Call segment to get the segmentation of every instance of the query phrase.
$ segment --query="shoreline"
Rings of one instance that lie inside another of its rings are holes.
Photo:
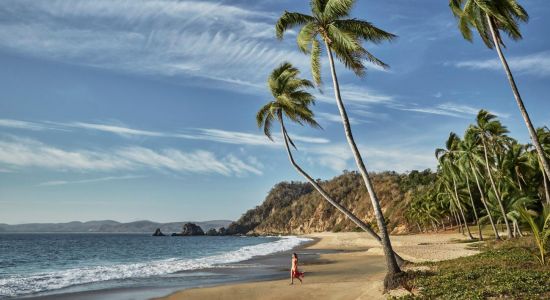
[[[71,286],[57,290],[47,291],[32,295],[24,295],[17,298],[19,299],[36,300],[69,300],[73,299],[82,300],[114,299],[118,300],[129,299],[153,299],[177,292],[183,289],[212,287],[222,285],[274,280],[286,277],[288,273],[286,269],[289,259],[291,253],[301,251],[307,247],[318,243],[321,239],[312,237],[306,237],[312,240],[303,243],[289,250],[263,255],[253,257],[242,261],[224,264],[217,267],[210,267],[201,269],[189,270],[174,273],[174,277],[179,277],[180,281],[164,286],[139,286],[102,288],[82,291],[74,291],[73,289],[78,286]],[[199,280],[192,281],[187,287],[180,277],[187,277]],[[312,253],[308,253],[306,260],[311,261],[319,258],[319,255]],[[170,275],[168,275],[166,281],[170,281]]]
[[[265,282],[284,280],[289,278],[290,262],[291,253],[296,252],[300,257],[300,261],[302,265],[317,265],[331,263],[327,260],[323,259],[323,255],[340,253],[345,252],[351,252],[346,250],[339,250],[324,248],[314,248],[322,239],[322,238],[305,235],[298,235],[296,236],[312,239],[312,241],[302,244],[290,250],[253,258],[236,264],[256,263],[261,262],[265,263],[268,268],[274,268],[278,269],[277,274],[272,274],[266,277],[259,277],[247,279],[243,278],[227,282],[210,284],[202,286],[177,289],[171,293],[156,297],[150,298],[150,300],[157,300],[168,299],[179,293],[190,290],[198,290],[243,284],[255,284]]]
[[[305,272],[304,284],[295,283],[293,286],[289,286],[288,278],[275,278],[268,280],[231,283],[210,287],[201,287],[182,290],[154,300],[231,299],[316,299],[387,299],[383,292],[383,280],[386,268],[382,250],[378,243],[365,233],[350,232],[332,233],[327,232],[305,235],[303,237],[316,238],[316,242],[304,246],[304,251],[310,251],[320,253],[317,262],[307,262],[300,258],[301,264],[301,270]],[[452,232],[445,233],[391,236],[395,251],[411,262],[437,261],[477,254],[477,251],[466,249],[466,244],[457,242],[464,239],[463,235]],[[329,253],[321,253],[323,251],[329,251]]]

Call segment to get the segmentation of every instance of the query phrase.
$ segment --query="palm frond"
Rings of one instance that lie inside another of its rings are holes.
[[[276,36],[278,39],[282,39],[285,31],[296,26],[304,25],[315,20],[313,17],[303,14],[295,12],[291,12],[285,11],[282,15],[278,20],[275,26],[276,28]]]
[[[325,9],[325,7],[327,0],[311,0],[310,2],[310,6],[314,15],[317,16],[322,16],[323,12]]]
[[[337,44],[339,48],[344,49],[350,52],[361,51],[362,47],[356,36],[352,33],[348,31],[344,31],[332,24],[328,26],[328,30],[327,35],[329,39],[333,42],[329,45]]]
[[[311,22],[308,23],[302,27],[297,36],[297,42],[298,48],[304,53],[308,55],[310,51],[310,47],[314,38],[317,33],[315,23]]]
[[[324,18],[329,19],[337,19],[348,16],[356,0],[327,0],[322,14]]]
[[[335,43],[330,46],[334,52],[337,58],[343,63],[346,68],[350,69],[359,77],[363,77],[365,74],[365,67],[363,63],[362,64],[363,53],[359,52],[350,52],[349,49],[344,48],[343,49],[339,43]]]
[[[311,71],[313,78],[314,81],[316,85],[320,86],[322,85],[321,68],[320,58],[321,54],[321,49],[319,41],[315,37],[311,45]]]
[[[274,115],[270,113],[271,114],[267,114],[264,120],[263,126],[264,132],[264,133],[269,139],[273,141],[272,135],[271,132],[272,122],[274,118]]]
[[[309,106],[315,103],[315,99],[313,95],[306,91],[305,89],[314,87],[313,83],[308,80],[298,77],[301,71],[287,62],[283,62],[276,68],[272,72],[268,78],[268,84],[275,99],[262,107],[258,112],[256,116],[256,121],[258,126],[264,128],[264,133],[268,138],[272,139],[271,132],[272,122],[276,119],[280,121],[284,129],[283,117],[285,116],[292,121],[301,125],[308,125],[315,128],[320,128],[319,124],[314,120],[314,115]],[[289,142],[295,147],[293,143],[289,137]]]
[[[334,25],[341,30],[348,32],[351,32],[365,41],[371,42],[377,44],[386,41],[391,41],[398,37],[394,34],[385,31],[373,25],[369,22],[361,20],[355,19],[348,19],[346,20],[338,20],[334,21]]]
[[[384,69],[388,69],[391,67],[379,59],[369,52],[369,51],[366,50],[364,51],[366,59],[373,64],[381,67]]]
[[[271,100],[269,103],[265,105],[260,109],[256,115],[256,119],[257,125],[259,128],[262,127],[267,116],[270,112],[270,111],[272,103]]]
[[[529,17],[526,10],[519,4],[517,0],[500,0],[496,1],[480,0],[450,0],[449,5],[453,14],[458,20],[458,27],[465,39],[471,41],[472,37],[471,29],[475,28],[483,42],[487,47],[492,49],[495,45],[491,35],[490,25],[494,28],[498,43],[505,46],[500,36],[500,31],[505,32],[512,40],[518,40],[522,38],[521,32],[519,28],[519,23],[528,21]]]

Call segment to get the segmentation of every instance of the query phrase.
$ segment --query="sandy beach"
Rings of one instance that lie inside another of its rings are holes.
[[[301,269],[306,273],[304,283],[295,282],[291,287],[288,279],[224,285],[215,287],[187,289],[160,299],[168,300],[193,299],[329,299],[385,299],[382,282],[385,271],[384,261],[379,244],[365,233],[348,232],[344,233],[331,233],[327,232],[308,235],[308,237],[316,238],[317,242],[303,249],[302,252],[312,252],[324,250],[338,251],[334,253],[321,254],[319,259],[310,263],[301,265]],[[456,242],[465,238],[459,233],[441,233],[439,234],[425,234],[401,236],[392,236],[392,242],[396,251],[406,259],[413,262],[444,260],[476,254],[476,251],[466,249],[467,244]]]

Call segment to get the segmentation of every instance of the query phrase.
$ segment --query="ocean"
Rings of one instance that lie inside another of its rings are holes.
[[[259,268],[257,263],[238,264],[254,258],[290,250],[310,240],[305,238],[295,237],[240,237],[236,236],[164,237],[155,237],[144,234],[61,234],[57,233],[45,234],[21,234],[0,234],[0,299],[75,294],[97,291],[127,291],[142,289],[142,293],[135,294],[127,299],[144,299],[181,288],[202,286],[238,280],[250,272],[225,272],[221,270]],[[157,293],[146,293],[147,290],[157,290]],[[269,273],[257,272],[258,277]]]

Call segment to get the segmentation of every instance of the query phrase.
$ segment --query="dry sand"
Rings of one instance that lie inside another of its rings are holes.
[[[384,260],[379,244],[365,233],[320,233],[307,236],[320,239],[317,243],[309,246],[309,250],[320,249],[344,250],[338,253],[322,254],[320,260],[311,264],[301,266],[301,270],[306,272],[303,285],[295,281],[295,285],[289,286],[289,279],[225,285],[214,287],[190,289],[178,292],[164,298],[169,300],[210,299],[290,299],[295,300],[310,299],[385,299],[382,282],[385,271]],[[465,249],[466,245],[455,241],[465,239],[462,235],[455,233],[441,233],[439,234],[425,234],[402,236],[391,236],[392,243],[396,251],[404,258],[414,262],[443,260],[472,255],[478,252]]]

